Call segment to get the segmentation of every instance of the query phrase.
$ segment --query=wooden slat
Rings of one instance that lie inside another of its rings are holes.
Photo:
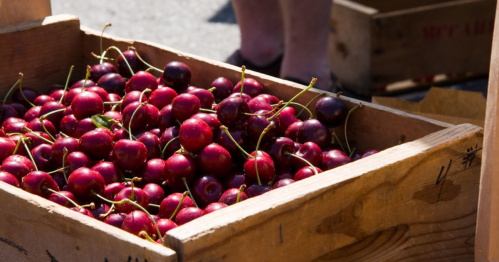
[[[52,14],[50,0],[0,0],[0,27],[33,20],[42,19]]]
[[[484,149],[482,163],[483,168],[481,173],[480,190],[480,196],[475,253],[475,261],[480,262],[486,262],[499,261],[499,175],[499,168],[497,167],[499,152],[499,141],[498,124],[499,108],[497,102],[499,98],[499,9],[498,6],[496,13],[494,35],[490,67],[487,104],[485,122],[485,128]]]
[[[75,75],[71,78],[77,80],[76,75],[82,71],[84,76],[84,68],[81,67],[81,43],[79,27],[79,19],[71,15],[57,15],[38,20],[2,27],[0,29],[0,58],[1,64],[0,85],[0,97],[4,96],[9,88],[17,81],[19,72],[24,74],[23,86],[37,89],[43,92],[51,88],[54,83],[64,84],[70,69],[71,65],[75,65]]]
[[[424,261],[472,261],[480,163],[480,152],[483,136],[482,129],[473,125],[465,124],[437,132],[422,139],[386,150],[376,155],[301,181],[200,218],[167,233],[168,245],[176,250],[180,261]],[[467,159],[465,166],[462,159]]]
[[[130,234],[122,230],[76,212],[45,199],[28,193],[22,190],[0,182],[0,210],[0,256],[2,261],[100,261],[119,262],[124,261],[173,262],[177,261],[176,254],[172,250],[157,244],[153,244]]]

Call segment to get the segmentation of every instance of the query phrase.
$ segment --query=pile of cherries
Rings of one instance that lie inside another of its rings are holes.
[[[345,124],[349,114],[336,96],[319,96],[314,109],[315,119],[307,108],[292,101],[313,86],[314,82],[288,102],[281,101],[273,95],[265,94],[262,85],[252,78],[244,78],[244,66],[242,73],[242,80],[235,85],[223,77],[216,78],[206,90],[190,85],[191,71],[186,64],[174,61],[167,63],[163,71],[148,65],[133,48],[122,53],[116,47],[110,47],[100,55],[100,63],[87,68],[87,77],[74,83],[67,90],[72,68],[65,86],[54,87],[47,94],[41,95],[35,90],[22,86],[22,75],[12,89],[11,103],[2,102],[0,140],[0,180],[152,241],[161,243],[167,231],[203,215],[242,201],[377,152],[373,150],[360,154],[344,148],[331,129]],[[118,50],[117,66],[103,60],[112,60],[104,55],[110,50]],[[150,69],[163,72],[158,79],[149,73]],[[309,118],[303,121],[297,119],[300,114],[309,114]],[[148,70],[140,71],[145,64],[149,66]],[[301,108],[302,112],[297,113],[294,108]]]

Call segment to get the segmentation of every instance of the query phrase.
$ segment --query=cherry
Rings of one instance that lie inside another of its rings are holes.
[[[4,132],[9,133],[21,133],[23,128],[28,124],[25,122],[16,122],[8,125],[4,130]]]
[[[9,173],[4,171],[0,171],[0,181],[1,181],[16,187],[20,187],[20,184],[18,179],[13,175]]]
[[[66,93],[63,100],[63,104],[67,106],[69,106],[73,103],[72,102],[76,96],[77,95],[83,92],[81,89],[81,87],[73,89],[72,89]]]
[[[2,162],[13,153],[16,147],[16,143],[9,139],[4,137],[0,137],[0,161],[2,161]]]
[[[128,105],[134,102],[139,101],[145,102],[149,100],[148,99],[146,96],[146,95],[139,91],[132,91],[128,93],[127,93],[123,99],[123,101],[121,104],[121,109],[125,109]]]
[[[45,198],[49,197],[51,193],[47,188],[51,189],[55,191],[59,191],[59,187],[53,178],[48,174],[42,171],[34,171],[27,174],[24,178],[21,184],[21,188],[30,193],[41,196]]]
[[[223,208],[229,206],[223,203],[217,202],[213,202],[215,203],[211,203],[204,209],[203,214],[204,215],[214,212]]]
[[[289,178],[284,178],[286,179],[281,179],[276,182],[273,186],[272,189],[280,188],[295,182],[293,179]]]
[[[112,137],[108,134],[104,132],[95,131],[91,131],[84,134],[79,140],[79,149],[87,155],[95,159],[103,159],[107,157],[113,148],[113,141]]]
[[[126,186],[122,184],[124,183],[114,182],[105,186],[102,196],[106,199],[114,199],[117,194],[126,187]]]
[[[94,218],[93,214],[87,209],[82,207],[73,207],[69,209],[72,210],[87,216]]]
[[[177,91],[181,91],[185,89],[189,86],[191,78],[191,71],[189,67],[185,64],[177,61],[173,61],[166,64],[162,77],[163,83],[167,86],[171,87]]]
[[[121,228],[124,220],[127,215],[124,213],[113,213],[115,214],[111,214],[104,219],[104,223],[120,228]]]
[[[54,100],[58,102],[59,100],[60,102],[61,98],[67,94],[67,93],[68,92],[63,89],[56,89],[58,90],[54,90],[51,94],[50,92],[50,96],[54,98]]]
[[[219,202],[229,205],[235,204],[236,202],[240,202],[245,200],[249,198],[248,197],[247,195],[244,191],[243,193],[244,187],[243,185],[242,188],[232,188],[225,191],[220,198]],[[237,201],[238,197],[239,195],[239,201]]]
[[[186,189],[185,183],[190,184],[193,180],[196,174],[196,161],[190,156],[186,154],[175,154],[166,160],[165,166],[166,180],[170,188],[174,191],[182,191]]]
[[[36,90],[29,88],[23,87],[21,92],[21,89],[17,89],[13,91],[12,99],[15,103],[16,102],[20,103],[27,107],[31,106],[30,102],[31,103],[33,103],[35,99],[39,96],[39,94]]]
[[[318,121],[319,121],[328,127],[336,127],[343,124],[345,120],[346,114],[345,108],[344,108],[343,104],[338,97],[327,96],[321,98],[317,101],[314,109],[314,113]]]
[[[331,135],[327,127],[320,122],[316,119],[309,119],[305,121],[304,120],[303,124],[299,130],[298,135],[298,142],[303,143],[307,142],[307,141],[316,143],[320,148],[325,148],[330,144],[331,140]]]
[[[177,123],[175,119],[172,114],[172,106],[171,104],[162,108],[159,114],[158,125],[159,129],[163,132],[166,129],[173,126],[177,125]]]
[[[37,106],[42,106],[47,103],[50,102],[56,102],[54,98],[50,96],[46,95],[40,95],[35,99],[33,103]],[[5,112],[7,112],[6,110]],[[5,111],[5,108],[4,109]]]
[[[268,151],[269,155],[273,158],[274,163],[277,170],[286,170],[290,168],[293,157],[285,153],[287,152],[294,153],[294,142],[290,139],[286,137],[279,137],[271,142]]]
[[[164,156],[170,156],[175,152],[181,149],[180,143],[178,139],[175,137],[178,137],[180,128],[176,126],[174,126],[167,128],[162,134],[160,139],[161,141],[161,145],[166,148],[163,149],[163,152]]]
[[[25,114],[27,111],[26,107],[22,104],[14,102],[12,102],[8,104],[14,108],[18,115],[23,118]]]
[[[164,236],[166,232],[167,232],[172,229],[178,227],[178,226],[176,223],[169,219],[161,219],[157,221],[156,222],[157,226],[161,234],[162,235]]]
[[[116,73],[108,73],[100,78],[97,82],[96,85],[102,88],[109,93],[122,93],[125,87],[126,83],[126,81],[120,74]]]
[[[95,87],[89,87],[86,91],[92,92],[96,94],[101,98],[103,102],[108,102],[110,101],[110,97],[108,92],[102,88],[97,86],[93,86]],[[110,110],[111,106],[111,105],[107,105],[107,106]]]
[[[193,118],[188,120],[184,121],[180,127],[179,134],[179,140],[182,147],[189,152],[194,153],[198,153],[202,150],[208,145],[212,142],[213,136],[210,126],[203,121],[198,119]]]
[[[117,103],[106,105],[105,106],[105,110],[110,110],[114,108],[115,111],[112,112],[121,112],[121,104],[120,104],[122,99],[120,95],[113,93],[109,93],[109,102],[117,102]]]
[[[277,134],[280,136],[285,136],[286,131],[290,125],[294,123],[299,121],[296,117],[296,113],[293,107],[288,106],[283,109],[280,113],[279,117],[279,121],[280,125],[277,128]]]
[[[100,162],[93,166],[91,169],[100,173],[104,179],[106,185],[113,184],[111,183],[119,182],[121,179],[120,171],[119,170],[112,162],[107,162],[103,161],[105,162]],[[107,198],[106,196],[103,197]],[[114,199],[114,196],[113,198],[110,199]]]
[[[65,159],[64,166],[69,169],[69,173],[71,173],[78,169],[82,167],[90,167],[91,163],[90,159],[83,153],[81,152],[71,152],[73,153],[68,154],[66,158]]]
[[[198,113],[190,117],[193,118],[198,119],[203,121],[207,124],[208,124],[213,133],[213,137],[217,137],[220,130],[219,129],[220,125],[221,127],[221,123],[219,122],[216,114]]]
[[[223,187],[219,180],[213,176],[209,175],[204,176],[200,177],[195,181],[193,185],[192,194],[194,198],[200,207],[205,207],[209,204],[218,201],[223,191]]]
[[[219,132],[219,134],[216,140],[219,145],[226,149],[226,150],[232,154],[236,154],[239,153],[239,150],[235,143],[229,137],[226,132]],[[229,128],[228,132],[229,132],[232,137],[237,143],[240,146],[244,148],[245,146],[246,136],[246,132],[243,130],[236,128]]]
[[[172,193],[163,200],[160,205],[159,210],[159,216],[162,218],[170,218],[174,213],[182,198],[183,193]],[[186,196],[185,197],[181,202],[180,209],[182,209],[188,207],[195,207],[195,203],[194,202],[190,197]],[[174,219],[174,216],[173,218],[170,219]]]
[[[263,185],[253,184],[245,190],[245,192],[249,198],[254,197],[265,193],[273,189],[272,188],[270,185]]]
[[[328,170],[348,163],[351,162],[351,158],[340,150],[334,149],[327,152],[327,153],[323,155],[322,163],[322,167],[326,170]]]
[[[238,97],[243,99],[245,103],[249,103],[252,99],[252,97],[247,94],[243,93],[241,96],[241,94],[237,92],[238,93],[233,93],[227,98],[236,98]]]
[[[202,172],[208,174],[212,174],[220,179],[223,178],[229,174],[232,168],[232,159],[230,153],[224,148],[216,143],[212,143],[205,147],[199,154],[197,159],[200,168]]]
[[[100,216],[103,214],[105,214],[109,212],[110,208],[109,206],[103,203],[99,203],[91,212],[94,218],[95,218],[101,221],[104,221],[105,218]]]
[[[245,78],[243,81],[244,85],[243,86],[243,93],[250,95],[252,98],[257,96],[263,93],[263,86],[254,79],[250,78]],[[234,86],[233,91],[233,93],[240,93],[241,91],[241,81],[240,81]]]
[[[32,133],[25,133],[24,136],[30,139],[33,147],[36,147],[42,144],[48,144],[51,138],[45,133],[40,132],[36,132],[32,131]],[[44,138],[46,140],[41,139],[40,137]]]
[[[244,122],[249,118],[246,114],[250,112],[248,104],[240,97],[229,97],[220,102],[217,106],[216,114],[221,124],[229,127],[233,127]]]
[[[3,129],[7,128],[10,124],[17,123],[22,123],[26,124],[29,122],[25,120],[20,118],[14,117],[10,117],[6,119],[2,122],[1,127]]]
[[[50,164],[51,156],[50,158],[51,150],[51,146],[47,144],[41,144],[31,150],[31,153],[33,157],[35,163],[39,170],[46,171],[48,171],[51,166]]]
[[[315,166],[321,166],[323,156],[322,151],[318,145],[312,142],[307,142],[302,145],[301,146],[298,151],[295,152],[295,155],[305,159]],[[292,163],[296,170],[309,165],[304,161],[302,160],[297,158],[293,158]]]
[[[127,187],[123,189],[115,196],[114,201],[120,201],[124,199],[129,199],[134,202],[141,206],[145,209],[147,209],[149,205],[149,201],[148,196],[143,190],[137,187]],[[135,210],[140,210],[140,208],[130,203],[125,203],[121,204],[115,204],[116,212],[129,213]]]
[[[158,158],[160,157],[162,152],[161,141],[159,137],[149,132],[147,132],[141,136],[140,137],[137,141],[138,141],[142,143],[146,146],[148,154],[148,159]]]
[[[302,121],[299,121],[295,122],[288,127],[285,133],[285,137],[287,137],[296,142],[298,139],[298,135],[303,125],[303,123]]]
[[[268,111],[261,110],[263,111],[257,111],[256,114],[251,116],[248,121],[247,128],[247,135],[250,141],[253,141],[253,144],[260,139],[262,132],[273,122],[273,127],[268,129],[261,139],[261,143],[265,144],[269,142],[274,137],[276,133],[276,129],[279,125],[279,120],[277,117],[269,121],[266,116],[262,115]]]
[[[154,226],[149,216],[149,215],[144,212],[139,210],[135,210],[127,215],[123,221],[121,228],[122,229],[134,235],[138,236],[141,231],[145,231],[148,235],[152,235],[154,232]]]
[[[104,63],[93,65],[90,70],[90,76],[93,81],[96,82],[103,76],[109,73],[117,73],[117,71],[114,65],[110,63],[106,62],[102,62]]]
[[[190,94],[192,94],[196,96],[200,101],[200,107],[204,109],[212,109],[213,105],[215,101],[214,95],[209,91],[205,89],[199,88],[195,88],[195,89],[188,92]]]
[[[163,109],[166,106],[172,103],[173,99],[178,95],[176,91],[174,89],[167,87],[163,87],[157,89],[152,92],[151,93],[149,97],[149,103],[155,106],[159,109]]]
[[[59,166],[61,166],[63,162],[62,163],[64,153],[64,149],[65,147],[69,154],[70,153],[77,151],[79,151],[79,144],[77,139],[70,137],[66,137],[68,138],[62,138],[55,141],[51,148],[51,153],[50,155],[52,160]]]
[[[165,193],[162,187],[157,184],[153,183],[148,183],[150,184],[147,184],[143,187],[143,191],[147,194],[148,198],[150,204],[154,204],[159,205],[165,197]]]
[[[147,89],[149,89],[153,91],[157,89],[158,88],[158,84],[155,79],[153,75],[147,72],[143,71],[138,71],[140,72],[135,73],[126,84],[125,87],[125,92],[128,93],[132,91],[137,91],[141,92]]]
[[[48,198],[48,200],[52,201],[60,205],[70,208],[74,206],[72,202],[68,200],[68,198],[74,202],[75,200],[74,196],[71,192],[67,191],[60,191],[56,193],[51,193]]]
[[[91,118],[84,118],[86,119],[79,120],[75,125],[72,132],[74,137],[79,138],[80,138],[86,133],[92,131],[96,129],[96,125],[93,122]]]
[[[85,79],[84,79],[77,81],[71,85],[70,89],[81,89],[85,83],[85,86],[86,88],[91,87],[96,85],[96,83],[90,79],[87,79],[85,82]]]
[[[298,181],[309,177],[315,175],[315,173],[311,166],[305,166],[297,171],[294,176],[293,179],[293,180]],[[322,170],[316,167],[314,167],[318,174],[322,172]]]
[[[238,188],[244,184],[247,184],[248,182],[243,172],[234,172],[230,174],[229,175],[226,179],[225,179],[223,184],[225,188]]]
[[[379,152],[379,150],[371,149],[373,150],[369,150],[363,153],[361,157],[362,158],[364,158],[370,156]]]
[[[265,152],[259,150],[257,154],[254,152],[251,153],[251,157],[248,156],[244,165],[244,169],[246,177],[249,181],[261,183],[266,183],[274,180],[275,174],[275,169],[273,161],[271,157]]]
[[[145,166],[145,167],[141,173],[141,177],[142,177],[144,182],[147,183],[157,183],[159,184],[166,180],[166,176],[165,169],[166,163],[163,159],[155,158],[157,159],[152,159],[148,161],[147,162]]]
[[[147,158],[147,148],[143,143],[132,140],[124,139],[119,141],[114,145],[113,150],[114,162],[117,166],[125,171],[129,171],[133,172],[139,171],[143,167],[146,162]]]
[[[78,199],[92,200],[96,198],[95,194],[101,194],[104,190],[105,186],[105,182],[102,176],[99,172],[84,167],[78,169],[71,173],[68,179],[68,187],[69,191],[73,193]]]
[[[43,126],[41,121],[39,118],[36,118],[32,120],[25,126],[28,128],[32,130],[33,131],[46,132],[45,130],[46,128],[47,130],[49,135],[55,136],[56,132],[56,128],[55,127],[51,122],[47,120],[43,120]],[[44,125],[45,127],[45,129],[43,127]]]
[[[215,87],[215,91],[214,89],[213,94],[215,97],[215,101],[218,103],[229,96],[232,92],[233,88],[234,87],[232,82],[231,81],[224,77],[220,77],[216,79],[211,83],[210,87]]]
[[[180,226],[193,220],[203,215],[203,210],[199,208],[195,207],[188,207],[179,211],[175,219],[176,224]]]
[[[85,91],[75,96],[71,104],[71,108],[76,119],[80,120],[85,118],[90,117],[96,114],[102,114],[104,107],[103,101],[100,96],[93,92]]]
[[[150,120],[146,127],[146,129],[152,129],[157,127],[158,125],[159,116],[159,112],[158,108],[150,104],[146,104],[145,107],[149,110],[150,116]]]
[[[269,111],[273,110],[273,106],[272,108],[270,101],[265,97],[261,95],[260,95],[251,99],[248,103],[249,108],[251,113],[254,113],[260,110],[265,110]]]
[[[189,118],[193,115],[199,112],[200,104],[200,100],[194,95],[186,93],[177,96],[173,99],[172,104],[172,115],[177,119],[182,122]]]
[[[36,106],[31,108],[25,113],[24,120],[28,122],[32,121],[32,120],[37,118],[41,116],[40,114],[41,106]]]

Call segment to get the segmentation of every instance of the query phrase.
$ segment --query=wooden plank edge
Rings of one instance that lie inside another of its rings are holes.
[[[66,14],[60,14],[62,15],[49,16],[45,18],[26,22],[0,27],[0,34],[8,33],[13,32],[18,32],[28,30],[32,28],[53,24],[59,23],[62,21],[73,21],[71,20],[79,21],[79,18],[77,16]]]
[[[379,13],[380,12],[376,9],[375,8],[360,4],[360,3],[355,2],[347,0],[334,0],[333,3],[333,5],[340,5],[350,9],[355,10],[359,12],[363,13],[367,15],[374,15]]]
[[[416,13],[430,11],[430,10],[441,9],[458,6],[461,5],[465,5],[483,2],[485,3],[488,2],[493,3],[496,1],[484,0],[459,0],[457,1],[452,1],[440,3],[412,8],[408,9],[389,12],[383,13],[381,13],[374,15],[374,19],[378,19],[398,16]]]
[[[136,246],[140,249],[142,249],[144,254],[149,253],[155,254],[154,257],[158,258],[162,258],[161,261],[176,261],[176,252],[164,246],[158,244],[154,244],[142,238],[136,237],[121,229],[112,226],[93,218],[81,214],[41,197],[27,192],[19,188],[0,182],[0,190],[2,194],[6,194],[10,197],[23,200],[25,202],[31,204],[31,206],[26,208],[44,209],[53,216],[58,216],[67,219],[67,223],[79,228],[83,227],[87,230],[96,230],[100,233],[109,236],[118,241],[124,242],[132,246]],[[53,236],[57,235],[49,232],[46,233]]]
[[[183,260],[184,244],[205,241],[211,245],[215,245],[217,241],[224,241],[216,236],[235,234],[233,226],[240,221],[251,217],[253,221],[252,225],[245,225],[245,228],[238,228],[237,230],[244,230],[249,227],[264,221],[272,214],[283,213],[319,195],[328,190],[332,190],[340,184],[351,182],[363,175],[377,170],[382,166],[389,166],[423,154],[427,154],[449,146],[456,140],[476,135],[483,132],[482,128],[469,124],[454,126],[427,136],[420,139],[385,150],[368,158],[327,171],[318,176],[314,176],[279,189],[271,191],[259,197],[249,199],[238,204],[200,218],[168,232],[166,236],[166,244],[177,252],[179,261]],[[218,235],[212,237],[209,235]]]

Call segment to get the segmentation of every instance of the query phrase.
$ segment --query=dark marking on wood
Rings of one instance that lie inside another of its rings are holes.
[[[80,250],[79,246],[76,246],[76,249],[79,250]]]
[[[58,261],[47,249],[46,252],[47,254],[51,260],[51,262],[58,262]]]
[[[28,255],[27,249],[26,251],[22,246],[18,245],[15,243],[7,239],[3,238],[0,237],[0,241],[6,243],[6,244],[15,248],[20,252],[26,255]]]
[[[105,258],[104,262],[109,262],[107,258]]]
[[[282,228],[282,224],[279,225],[280,233],[280,241],[282,245],[283,242],[283,237]]]
[[[132,258],[133,257],[129,256],[127,262],[132,262]]]
[[[413,199],[424,201],[430,204],[435,204],[442,201],[450,201],[457,197],[461,191],[461,185],[454,185],[453,180],[446,180],[445,179],[446,183],[441,183],[441,186],[433,185],[429,185],[425,187],[421,190],[414,193],[413,195]]]

